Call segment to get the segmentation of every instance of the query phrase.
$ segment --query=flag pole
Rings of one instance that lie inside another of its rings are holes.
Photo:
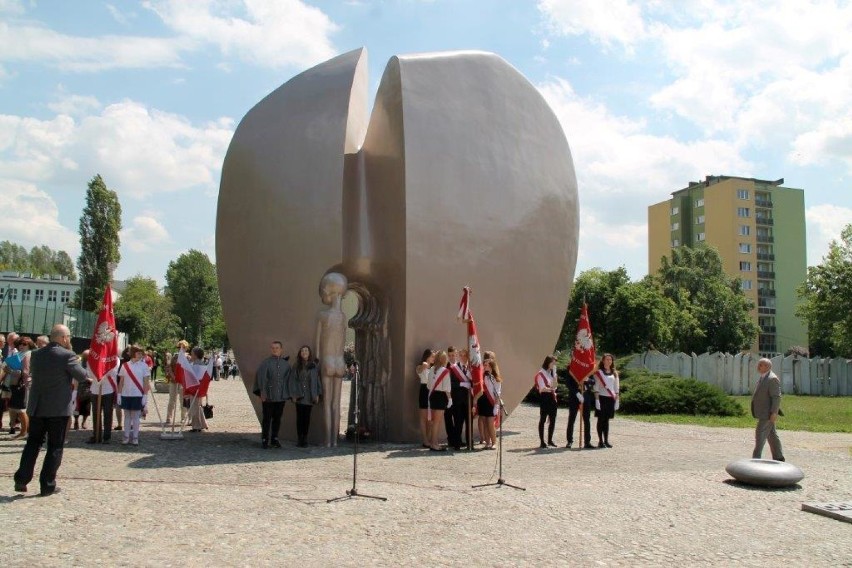
[[[96,411],[94,423],[96,429],[94,438],[96,443],[102,443],[103,434],[102,429],[102,389],[103,385],[101,380],[99,382],[98,394],[96,402]]]

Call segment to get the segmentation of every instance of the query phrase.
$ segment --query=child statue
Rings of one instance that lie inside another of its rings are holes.
[[[347,277],[339,273],[328,273],[321,280],[319,291],[322,302],[329,307],[318,312],[317,333],[316,342],[323,390],[322,403],[326,428],[325,447],[336,446],[340,427],[340,411],[342,380],[346,373],[346,365],[343,357],[346,336],[347,318],[341,307],[342,298],[348,287]]]

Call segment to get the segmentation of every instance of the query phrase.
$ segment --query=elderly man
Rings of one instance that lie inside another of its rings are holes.
[[[283,354],[283,342],[275,340],[270,345],[271,355],[261,362],[256,372],[255,382],[253,393],[260,398],[262,406],[261,443],[263,449],[267,449],[270,445],[275,448],[281,448],[278,438],[282,416],[286,400],[290,398],[289,387],[290,375],[292,371],[287,358]]]
[[[87,375],[75,353],[71,349],[71,333],[65,325],[57,324],[51,330],[48,345],[32,353],[30,363],[32,379],[27,411],[30,418],[30,432],[21,456],[20,465],[14,476],[15,492],[26,492],[28,483],[32,480],[36,461],[41,446],[47,438],[47,450],[39,478],[41,496],[47,496],[57,491],[55,477],[62,460],[64,440],[70,414],[69,410],[72,392],[72,381],[83,381]]]
[[[783,454],[781,442],[776,430],[776,421],[780,413],[781,390],[780,381],[772,370],[772,364],[769,359],[763,358],[758,361],[757,368],[760,376],[754,391],[751,403],[751,410],[753,417],[758,419],[755,434],[755,445],[752,457],[757,459],[761,457],[764,445],[768,440],[773,460],[785,461]]]

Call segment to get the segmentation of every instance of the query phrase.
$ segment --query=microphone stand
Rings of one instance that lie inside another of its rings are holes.
[[[497,482],[474,485],[471,488],[477,488],[494,486],[498,488],[504,486],[519,490],[526,491],[526,488],[508,483],[504,480],[502,472],[503,444],[503,426],[504,418],[510,415],[505,410],[504,403],[501,397],[498,395],[498,401],[501,417],[499,429],[498,450],[498,461],[499,465]]]
[[[359,416],[360,412],[359,403],[359,386],[360,368],[356,368],[354,380],[355,398],[354,421],[354,440],[353,463],[353,477],[352,488],[346,491],[344,496],[328,499],[327,503],[356,498],[365,498],[383,501],[387,501],[387,497],[376,496],[359,493],[357,489],[357,463],[359,435]]]

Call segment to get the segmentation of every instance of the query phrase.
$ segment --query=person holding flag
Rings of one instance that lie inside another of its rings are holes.
[[[130,361],[122,365],[118,374],[119,378],[118,390],[119,396],[119,403],[124,413],[124,426],[122,444],[138,446],[139,442],[139,434],[142,414],[147,414],[147,398],[150,391],[150,369],[144,359],[145,351],[137,345],[130,347]]]
[[[558,382],[556,374],[556,357],[549,355],[545,357],[541,368],[534,378],[534,385],[539,394],[540,416],[538,431],[540,439],[540,448],[545,449],[549,446],[557,447],[553,440],[557,411],[557,386]],[[548,442],[545,444],[544,433],[544,424],[549,419],[548,434]]]
[[[183,371],[184,397],[190,399],[189,412],[191,423],[191,432],[200,432],[209,428],[200,402],[207,394],[210,382],[212,378],[215,361],[211,358],[206,366],[203,361],[204,352],[201,347],[195,346],[191,352],[191,361],[187,356],[182,346],[178,354],[178,363]]]
[[[586,397],[581,391],[588,390],[584,383],[595,371],[596,358],[595,345],[588,315],[588,309],[585,301],[582,307],[570,363],[568,368],[569,374],[577,382],[570,387],[571,395],[569,399],[569,419],[567,433],[567,447],[571,447],[573,440],[573,428],[578,412],[582,414],[581,433],[584,437],[585,443],[584,447],[590,448],[590,429],[591,397]],[[585,425],[585,435],[582,433]]]
[[[472,407],[471,418],[476,407],[476,400],[482,395],[484,387],[483,359],[475,321],[470,306],[472,291],[469,286],[464,286],[457,317],[467,324],[468,340],[467,356],[469,365],[468,369],[471,385],[471,401]],[[488,433],[487,429],[483,429],[482,420],[478,420],[478,425],[480,441],[485,442]]]
[[[94,399],[93,436],[86,442],[91,444],[98,443],[109,444],[111,436],[115,395],[118,391],[117,374],[119,365],[118,354],[118,334],[115,324],[111,287],[107,284],[90,345],[86,368],[92,383],[90,389]]]

